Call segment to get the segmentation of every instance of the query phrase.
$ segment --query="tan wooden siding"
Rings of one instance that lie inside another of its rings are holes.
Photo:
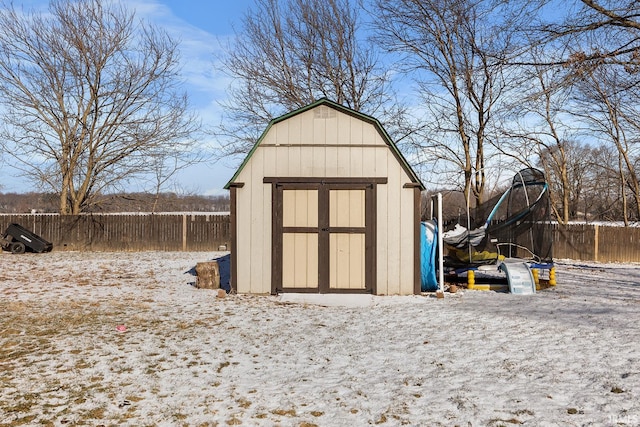
[[[237,258],[246,264],[249,259],[251,268],[238,268],[237,291],[241,293],[254,293],[261,294],[270,292],[271,262],[271,186],[265,186],[262,181],[265,162],[263,151],[257,150],[254,156],[257,161],[249,163],[239,178],[239,182],[245,182],[244,188],[238,188],[236,193],[238,218],[237,237]]]
[[[260,155],[264,165],[264,176],[293,177],[361,177],[365,176],[382,177],[386,176],[385,172],[387,168],[386,161],[381,164],[380,160],[390,155],[395,160],[388,147],[384,146],[362,147],[346,147],[331,146],[327,147],[311,146],[292,146],[286,147],[270,145],[256,149],[254,156]],[[237,181],[242,182],[240,176]]]
[[[385,142],[373,125],[351,116],[335,111],[331,117],[315,117],[315,110],[310,110],[273,125],[268,134],[264,136],[261,145],[266,146],[277,145],[281,146],[294,145],[339,145],[347,147],[368,146],[375,144],[386,146]]]
[[[388,170],[387,175],[388,179],[388,183],[385,187],[386,193],[384,198],[379,197],[379,203],[385,203],[388,208],[386,218],[379,213],[378,222],[378,227],[386,229],[386,241],[378,241],[378,247],[384,245],[387,251],[386,258],[381,259],[379,253],[378,264],[386,264],[386,276],[379,276],[378,287],[378,292],[386,294],[399,294],[400,290],[401,270],[403,266],[400,262],[402,250],[403,238],[399,222],[402,217],[402,195],[401,190],[403,182],[399,173],[391,163],[391,159],[387,158],[388,166]]]
[[[383,164],[388,180],[387,186],[378,186],[377,206],[378,220],[377,270],[378,276],[377,288],[379,293],[388,294],[413,294],[412,282],[413,284],[414,265],[409,265],[408,260],[413,260],[414,231],[413,190],[408,188],[401,188],[411,180],[389,150],[386,156],[377,159],[378,164]]]

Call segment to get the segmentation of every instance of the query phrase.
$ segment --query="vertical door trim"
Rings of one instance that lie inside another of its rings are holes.
[[[282,229],[283,223],[282,219],[283,209],[283,188],[281,184],[273,183],[272,186],[272,245],[271,288],[271,294],[276,294],[277,292],[278,284],[282,285],[283,239],[283,234]],[[275,267],[279,265],[279,269]]]
[[[421,203],[422,199],[421,194],[421,187],[416,183],[408,183],[403,185],[403,189],[413,189],[414,195],[414,228],[413,232],[414,236],[414,243],[413,247],[414,255],[414,286],[413,293],[417,295],[421,293],[421,258],[422,260],[421,251],[421,232],[422,210]]]
[[[230,282],[231,292],[237,292],[237,279],[238,257],[238,252],[237,247],[238,247],[237,224],[237,190],[244,187],[244,183],[232,183],[229,188],[230,190],[230,232],[231,236],[230,259]]]
[[[366,288],[370,290],[373,295],[377,295],[377,232],[377,189],[374,183],[365,192],[365,201],[366,205],[365,222],[366,234],[370,238],[365,240],[365,257],[370,263],[369,269],[365,268],[366,282]]]
[[[321,183],[318,186],[318,270],[318,293],[327,293],[330,291],[329,286],[329,268],[325,268],[324,263],[328,264],[328,258],[330,245],[329,232],[328,232],[330,212],[329,205],[329,191]]]
[[[421,260],[422,262],[421,249],[421,190],[417,187],[413,187],[414,195],[414,268],[414,288],[413,293],[418,296],[421,292]]]

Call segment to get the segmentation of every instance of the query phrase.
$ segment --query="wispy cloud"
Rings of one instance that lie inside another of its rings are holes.
[[[212,118],[219,114],[214,108],[218,104],[214,101],[223,98],[230,80],[220,71],[220,67],[217,61],[224,57],[225,46],[231,35],[223,35],[213,34],[201,28],[197,27],[174,15],[169,7],[157,1],[151,0],[131,0],[126,5],[135,11],[138,16],[165,29],[171,35],[180,41],[180,48],[182,64],[182,74],[185,80],[185,84],[194,104],[204,117]]]
[[[180,42],[181,66],[181,73],[184,79],[185,89],[188,93],[193,108],[200,117],[205,125],[214,125],[219,123],[223,113],[219,102],[225,98],[231,79],[221,71],[220,60],[224,58],[226,45],[233,36],[232,34],[214,34],[196,26],[175,15],[167,5],[154,0],[131,0],[126,5],[134,10],[137,16],[166,30],[169,34]],[[234,169],[222,164],[203,164],[180,172],[179,180],[189,191],[207,194],[218,194],[225,183],[233,175]],[[218,146],[218,141],[206,136],[201,143],[200,150],[211,150]],[[209,177],[205,183],[202,179],[203,176]],[[199,188],[188,188],[195,185]]]

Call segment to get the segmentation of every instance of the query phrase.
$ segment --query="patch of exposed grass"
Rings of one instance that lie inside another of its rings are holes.
[[[497,427],[507,427],[507,425],[517,425],[522,424],[522,422],[514,418],[510,419],[495,419],[491,420],[489,425]]]
[[[245,409],[249,408],[252,404],[252,402],[244,398],[240,398],[236,400],[239,406]]]
[[[282,416],[296,416],[296,411],[293,409],[276,409],[271,411],[272,414]]]
[[[106,409],[102,407],[97,407],[99,408],[94,408],[87,411],[83,413],[83,418],[88,419],[101,420],[105,418],[105,415]]]
[[[23,398],[17,401],[11,406],[5,407],[7,408],[2,408],[4,412],[9,413],[28,413],[36,404],[37,396],[33,394],[26,394],[21,396]]]
[[[29,416],[20,417],[6,423],[0,424],[4,427],[9,427],[28,426],[33,425],[32,422],[36,420],[37,416],[33,415],[27,415]]]
[[[386,415],[385,414],[381,414],[379,418],[375,421],[373,422],[376,424],[382,424],[387,422],[388,420]]]

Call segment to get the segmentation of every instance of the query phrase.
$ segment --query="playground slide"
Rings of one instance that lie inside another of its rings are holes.
[[[505,258],[499,266],[499,269],[506,274],[510,292],[514,294],[533,294],[536,292],[536,288],[534,279],[528,264],[520,259],[514,258]]]
[[[438,284],[436,276],[437,230],[437,224],[433,221],[421,222],[421,292],[434,291],[438,289]]]

